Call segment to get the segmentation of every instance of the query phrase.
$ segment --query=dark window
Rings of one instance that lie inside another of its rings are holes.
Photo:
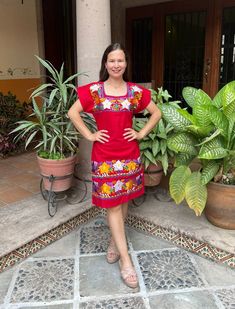
[[[165,23],[165,44],[164,67],[164,88],[167,89],[174,99],[182,99],[181,95],[182,89],[186,86],[192,86],[198,88],[202,88],[203,76],[204,51],[205,45],[205,34],[206,12],[190,12],[186,13],[174,14],[166,16]]]
[[[222,31],[221,42],[220,71],[220,83],[219,87],[221,88],[227,83],[235,79],[235,7],[231,7],[233,8],[228,8],[224,9],[223,14]]]
[[[132,28],[132,78],[133,82],[144,83],[151,82],[152,56],[152,18],[146,18],[142,19],[137,19],[133,21]]]

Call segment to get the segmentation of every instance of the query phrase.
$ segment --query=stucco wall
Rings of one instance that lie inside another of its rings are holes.
[[[24,0],[22,5],[21,0],[0,0],[0,35],[1,39],[0,58],[0,79],[32,78],[39,77],[39,67],[34,55],[39,53],[37,27],[36,5],[35,0]]]
[[[0,36],[1,40],[0,45],[0,91],[6,94],[9,90],[16,95],[21,101],[27,101],[30,94],[29,89],[40,83],[40,68],[37,60],[34,55],[39,55],[39,45],[38,14],[37,10],[38,0],[23,0],[23,4],[21,0],[0,0]]]

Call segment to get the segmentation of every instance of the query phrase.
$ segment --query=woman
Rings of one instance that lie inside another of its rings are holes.
[[[138,285],[138,279],[130,258],[128,251],[125,233],[124,224],[128,208],[128,201],[141,195],[144,193],[143,175],[143,171],[140,160],[140,153],[137,141],[145,137],[157,123],[161,116],[160,111],[152,101],[150,91],[133,83],[128,82],[127,73],[128,60],[127,55],[124,49],[119,43],[109,45],[103,55],[101,65],[99,82],[94,82],[78,88],[78,99],[69,110],[68,115],[71,120],[79,132],[88,140],[94,142],[92,152],[92,178],[93,182],[92,201],[94,205],[107,209],[107,218],[112,237],[109,244],[106,258],[109,263],[119,262],[122,279],[127,286],[135,289]],[[133,115],[145,109],[152,115],[142,130],[138,132],[132,129],[132,121]],[[79,114],[81,111],[88,112],[93,114],[97,123],[98,131],[93,133],[87,128]]]

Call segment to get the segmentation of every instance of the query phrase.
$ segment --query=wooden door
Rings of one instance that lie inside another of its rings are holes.
[[[64,62],[64,67],[65,75],[69,76],[76,73],[76,27],[75,23],[76,19],[76,6],[75,0],[68,1],[66,0],[49,0],[42,0],[43,24],[44,39],[45,59],[49,60],[54,66],[58,71]]]
[[[133,81],[142,83],[151,82],[153,88],[162,86],[170,92],[174,98],[181,98],[182,87],[190,85],[205,90],[209,95],[213,96],[221,85],[234,77],[231,72],[228,75],[228,69],[221,78],[221,72],[225,67],[225,61],[221,65],[222,51],[227,52],[223,59],[227,56],[232,65],[231,51],[232,37],[234,30],[234,16],[231,10],[235,4],[235,0],[179,0],[165,3],[142,7],[127,9],[126,20],[127,36],[126,44],[132,59],[132,64],[131,69]],[[229,27],[229,43],[224,42],[226,48],[222,49],[221,45],[224,29]],[[145,34],[148,28],[148,35]],[[152,65],[149,70],[149,63]]]
[[[235,0],[224,0],[219,2],[219,6],[220,4],[219,11],[220,13],[218,17],[219,22],[220,26],[220,42],[219,63],[218,65],[219,69],[219,78],[218,80],[219,88],[223,87],[226,83],[232,80],[235,80]]]

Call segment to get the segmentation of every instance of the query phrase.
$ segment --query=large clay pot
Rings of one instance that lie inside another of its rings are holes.
[[[51,176],[52,175],[56,177],[61,177],[65,176],[65,178],[63,179],[54,180],[53,182],[52,191],[57,192],[65,191],[65,190],[69,189],[72,185],[72,181],[75,163],[76,163],[77,155],[67,158],[58,160],[46,159],[45,159],[38,157],[37,158],[39,164],[41,175],[44,176],[43,179],[44,188],[47,190],[51,190],[51,183],[47,177]]]
[[[226,185],[214,182],[210,182],[207,186],[208,192],[208,196],[207,203],[205,209],[205,214],[207,218],[213,225],[226,229],[230,229],[235,230],[235,185]]]
[[[145,186],[155,186],[159,184],[161,180],[163,174],[163,170],[161,165],[158,165],[150,164],[146,171],[145,169],[144,176],[144,182]]]

